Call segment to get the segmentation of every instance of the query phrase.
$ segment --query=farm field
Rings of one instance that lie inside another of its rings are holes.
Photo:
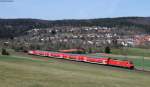
[[[123,55],[134,56],[139,56],[150,57],[150,49],[138,48],[131,48],[133,47],[129,48],[131,47],[128,47],[124,48],[111,48],[111,54],[119,55]],[[105,51],[104,47],[103,49],[101,49],[93,48],[92,50],[100,50],[103,54]]]
[[[45,57],[34,56],[30,56],[23,54],[18,55],[14,54],[16,55],[6,56],[1,56],[0,54],[0,77],[1,75],[0,81],[1,87],[149,87],[150,83],[150,73],[142,72],[138,72],[130,70],[113,67],[85,63],[79,62],[75,62],[66,60],[49,58]]]
[[[120,49],[112,48],[112,54],[123,55],[137,56],[139,56],[150,57],[150,49],[134,48],[126,48],[122,49],[124,48]]]

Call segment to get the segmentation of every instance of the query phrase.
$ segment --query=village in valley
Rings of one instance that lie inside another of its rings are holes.
[[[17,37],[14,37],[12,41],[11,39],[5,40],[3,41],[4,43],[11,44],[10,46],[13,48],[18,49],[22,49],[26,50],[31,49],[52,50],[66,49],[77,48],[83,48],[88,52],[92,50],[92,52],[96,51],[97,52],[101,52],[101,48],[102,49],[107,46],[120,48],[127,47],[148,47],[150,44],[149,45],[150,40],[150,36],[147,34],[142,34],[142,33],[137,31],[137,32],[129,30],[112,27],[102,27],[98,26],[86,27],[78,27],[64,26],[60,26],[62,27],[43,28],[35,28],[28,31],[27,32],[25,35]]]

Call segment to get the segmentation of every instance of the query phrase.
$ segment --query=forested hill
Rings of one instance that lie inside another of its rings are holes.
[[[45,28],[57,26],[72,26],[76,27],[87,26],[96,26],[113,27],[120,27],[121,30],[121,27],[134,27],[135,31],[137,29],[143,29],[145,31],[150,33],[150,17],[121,17],[119,18],[109,18],[93,19],[71,20],[59,20],[51,21],[47,20],[31,19],[0,19],[0,38],[8,38],[22,35],[26,34],[26,30],[27,31],[34,28]]]

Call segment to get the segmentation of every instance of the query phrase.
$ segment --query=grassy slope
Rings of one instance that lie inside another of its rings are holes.
[[[131,71],[127,72],[128,71],[121,71],[114,69],[108,69],[104,67],[97,65],[88,64],[82,63],[76,63],[66,62],[59,60],[50,59],[50,61],[48,62],[42,62],[35,60],[30,60],[30,58],[20,57],[12,57],[0,56],[0,81],[1,87],[149,87],[150,83],[150,79],[149,76],[150,74],[140,73],[135,72]]]
[[[150,57],[150,49],[146,49],[136,48],[128,48],[124,49],[112,49],[112,54],[126,55],[137,56],[139,56]]]

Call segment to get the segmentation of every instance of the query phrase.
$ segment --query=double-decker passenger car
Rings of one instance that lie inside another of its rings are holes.
[[[37,55],[50,57],[61,58],[72,60],[77,61],[87,62],[92,63],[101,64],[106,65],[117,66],[126,68],[133,69],[134,67],[133,63],[131,61],[127,60],[120,60],[109,58],[96,58],[83,55],[77,54],[62,53],[58,52],[54,52],[42,51],[36,50],[32,50],[27,52],[29,53],[27,54]]]

